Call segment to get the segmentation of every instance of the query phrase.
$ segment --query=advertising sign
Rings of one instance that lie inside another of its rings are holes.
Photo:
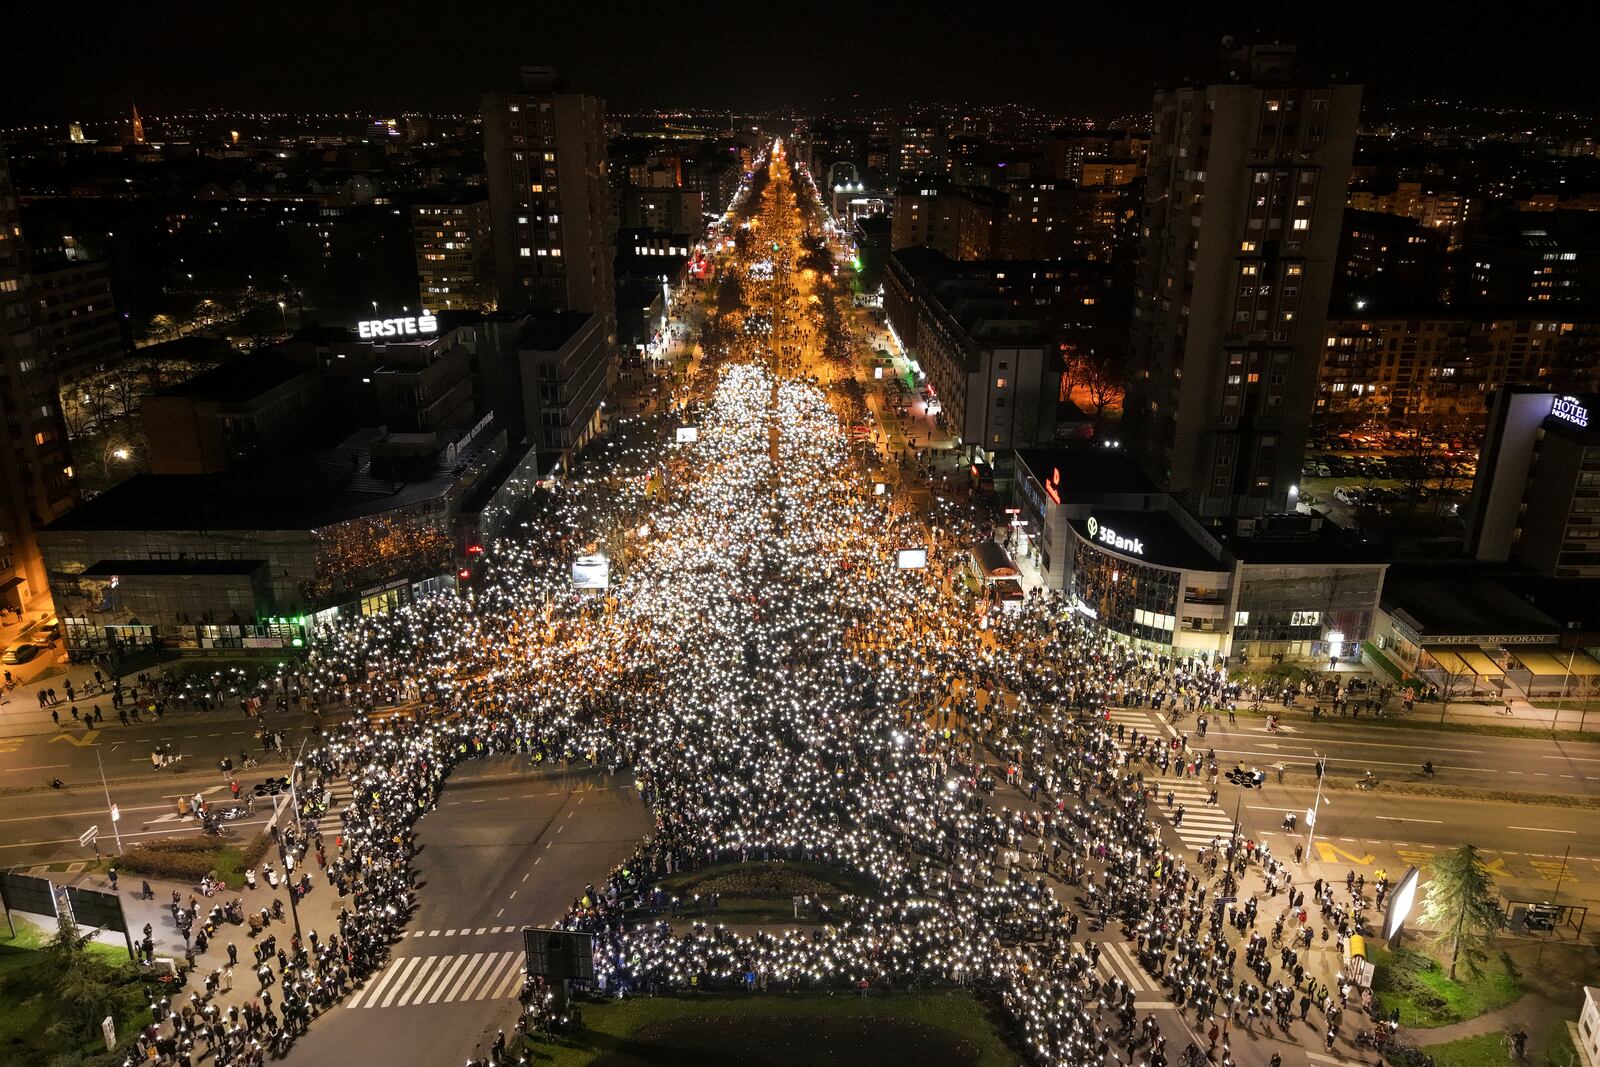
[[[432,335],[437,332],[437,319],[433,314],[424,313],[417,316],[407,316],[391,318],[362,320],[358,324],[358,333],[361,339],[378,339],[413,336]]]
[[[681,444],[694,443],[699,440],[698,428],[686,426],[676,428],[676,443]]]
[[[606,590],[609,586],[609,561],[605,556],[596,553],[577,557],[572,566],[572,581],[574,589],[587,590]]]
[[[921,569],[927,567],[928,555],[926,548],[914,548],[912,549],[899,549],[897,555],[897,569]]]

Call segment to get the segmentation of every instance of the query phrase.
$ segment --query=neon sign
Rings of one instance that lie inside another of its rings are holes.
[[[437,318],[431,314],[425,313],[418,316],[365,320],[358,322],[358,332],[361,339],[373,339],[406,336],[433,335],[437,332]]]
[[[1087,532],[1092,540],[1096,539],[1114,549],[1142,556],[1145,550],[1141,539],[1125,537],[1118,534],[1113,530],[1100,524],[1092,515],[1087,522]]]
[[[1569,395],[1556,398],[1553,402],[1551,415],[1581,428],[1587,428],[1589,420],[1587,408],[1574,397]]]

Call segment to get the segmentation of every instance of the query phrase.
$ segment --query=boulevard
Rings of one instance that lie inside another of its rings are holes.
[[[306,827],[283,842],[311,877],[323,930],[260,964],[271,1011],[224,1012],[253,993],[247,980],[210,1013],[160,1026],[161,1039],[227,1064],[257,1062],[270,1048],[295,1064],[485,1062],[503,1030],[559,1028],[550,991],[522,976],[521,927],[557,925],[592,937],[600,995],[900,988],[910,983],[971,990],[993,1005],[1019,1058],[1043,1064],[1199,1063],[1209,1045],[1220,1062],[1262,1067],[1275,1052],[1320,1067],[1359,1059],[1360,1007],[1340,981],[1346,947],[1381,914],[1380,866],[1393,877],[1470,835],[1508,880],[1560,884],[1581,900],[1600,883],[1600,848],[1586,807],[1307,787],[1307,769],[1325,755],[1330,776],[1412,781],[1431,756],[1440,789],[1542,792],[1582,802],[1596,795],[1596,760],[1572,743],[1295,720],[1270,735],[1256,718],[1210,723],[1203,739],[1172,707],[1236,705],[1240,690],[1216,664],[1133,649],[1044,592],[1010,603],[965,583],[966,552],[992,522],[971,491],[920,488],[928,441],[887,434],[854,377],[867,317],[839,297],[814,191],[777,141],[768,146],[712,240],[716,276],[679,311],[699,332],[673,375],[639,375],[632,403],[516,535],[492,544],[464,589],[339,622],[311,651],[305,687],[327,713],[313,722],[300,712],[172,711],[163,722],[83,733],[18,732],[0,765],[17,782],[0,819],[0,847],[15,866],[83,858],[73,836],[113,791],[129,837],[186,831],[175,797],[227,789],[228,776],[200,761],[245,749],[261,726],[285,731],[283,750],[250,774],[279,773],[294,752]],[[823,863],[872,886],[811,923],[734,926],[678,920],[652,882],[708,863]],[[1211,748],[1219,766],[1285,767],[1258,791],[1211,785],[1202,766]],[[1314,807],[1321,847],[1299,860],[1282,817]],[[197,766],[162,776],[147,749],[170,740]],[[102,790],[91,773],[110,760],[124,771]],[[71,781],[64,790],[38,786],[44,771]],[[1139,694],[1141,707],[1121,706],[1110,693]],[[1572,848],[1558,875],[1544,862]],[[406,714],[382,713],[401,694]]]

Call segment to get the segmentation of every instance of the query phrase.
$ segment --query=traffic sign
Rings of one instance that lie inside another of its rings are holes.
[[[83,833],[79,835],[78,840],[80,847],[87,847],[96,841],[98,836],[98,825],[91,827]]]
[[[113,804],[111,807],[111,819],[114,823],[120,820],[120,813],[117,805]]]

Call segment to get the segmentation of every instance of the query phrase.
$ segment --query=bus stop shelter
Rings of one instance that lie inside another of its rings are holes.
[[[1536,935],[1549,934],[1575,939],[1580,938],[1587,914],[1587,905],[1554,903],[1551,891],[1545,888],[1521,885],[1502,885],[1499,889],[1499,901],[1506,925],[1511,932]]]

